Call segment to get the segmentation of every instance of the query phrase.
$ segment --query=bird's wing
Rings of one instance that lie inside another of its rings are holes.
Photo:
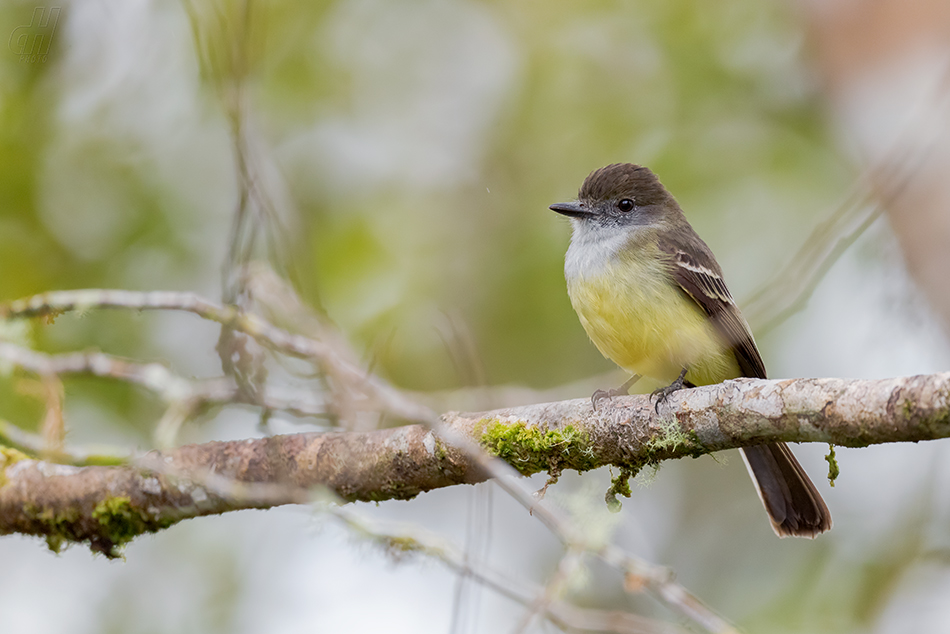
[[[702,308],[717,331],[731,347],[744,377],[767,378],[765,367],[748,326],[735,303],[722,277],[721,270],[710,249],[697,235],[693,232],[688,247],[675,241],[665,241],[661,239],[658,246],[669,258],[670,273],[682,290]]]

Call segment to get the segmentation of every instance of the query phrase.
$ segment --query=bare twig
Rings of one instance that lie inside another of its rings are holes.
[[[187,402],[196,407],[209,405],[232,404],[247,404],[260,406],[271,410],[287,412],[296,416],[321,417],[328,416],[325,404],[308,392],[283,388],[272,388],[261,394],[255,402],[248,402],[232,380],[221,377],[210,379],[186,379],[175,374],[160,363],[140,363],[98,352],[73,353],[60,355],[50,355],[0,341],[0,363],[5,363],[45,377],[75,374],[85,374],[119,380],[145,388],[167,403]]]
[[[498,594],[524,606],[547,619],[560,628],[574,632],[607,632],[619,634],[686,634],[680,627],[624,612],[583,609],[562,601],[549,589],[542,589],[527,581],[511,579],[499,571],[483,565],[470,562],[456,547],[438,536],[411,526],[389,524],[359,516],[348,508],[330,506],[325,509],[341,520],[353,531],[380,544],[396,557],[414,553],[421,553],[439,560],[458,574],[470,577]]]

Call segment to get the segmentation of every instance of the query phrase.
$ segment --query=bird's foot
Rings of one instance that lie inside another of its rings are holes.
[[[684,379],[687,372],[685,367],[681,372],[677,379],[673,381],[670,385],[654,390],[651,394],[651,399],[656,396],[655,410],[658,415],[659,413],[659,407],[661,403],[665,402],[669,395],[685,387],[686,383]]]
[[[616,389],[606,390],[598,389],[591,395],[592,410],[597,411],[598,407],[598,403],[606,399],[608,401],[614,397],[623,394]]]
[[[592,407],[595,412],[599,402],[605,399],[609,400],[617,396],[627,395],[631,386],[641,378],[641,375],[637,374],[632,377],[622,385],[620,387],[609,390],[596,390],[591,397]]]

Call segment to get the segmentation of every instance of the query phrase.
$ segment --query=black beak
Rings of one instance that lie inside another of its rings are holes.
[[[591,211],[586,208],[586,206],[579,202],[562,203],[557,203],[550,206],[550,209],[566,216],[578,218],[591,215]]]

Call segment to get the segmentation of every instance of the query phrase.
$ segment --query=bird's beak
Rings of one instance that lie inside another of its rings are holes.
[[[591,215],[591,211],[583,204],[577,201],[564,203],[557,203],[550,206],[550,209],[564,215],[571,217],[579,218]]]

